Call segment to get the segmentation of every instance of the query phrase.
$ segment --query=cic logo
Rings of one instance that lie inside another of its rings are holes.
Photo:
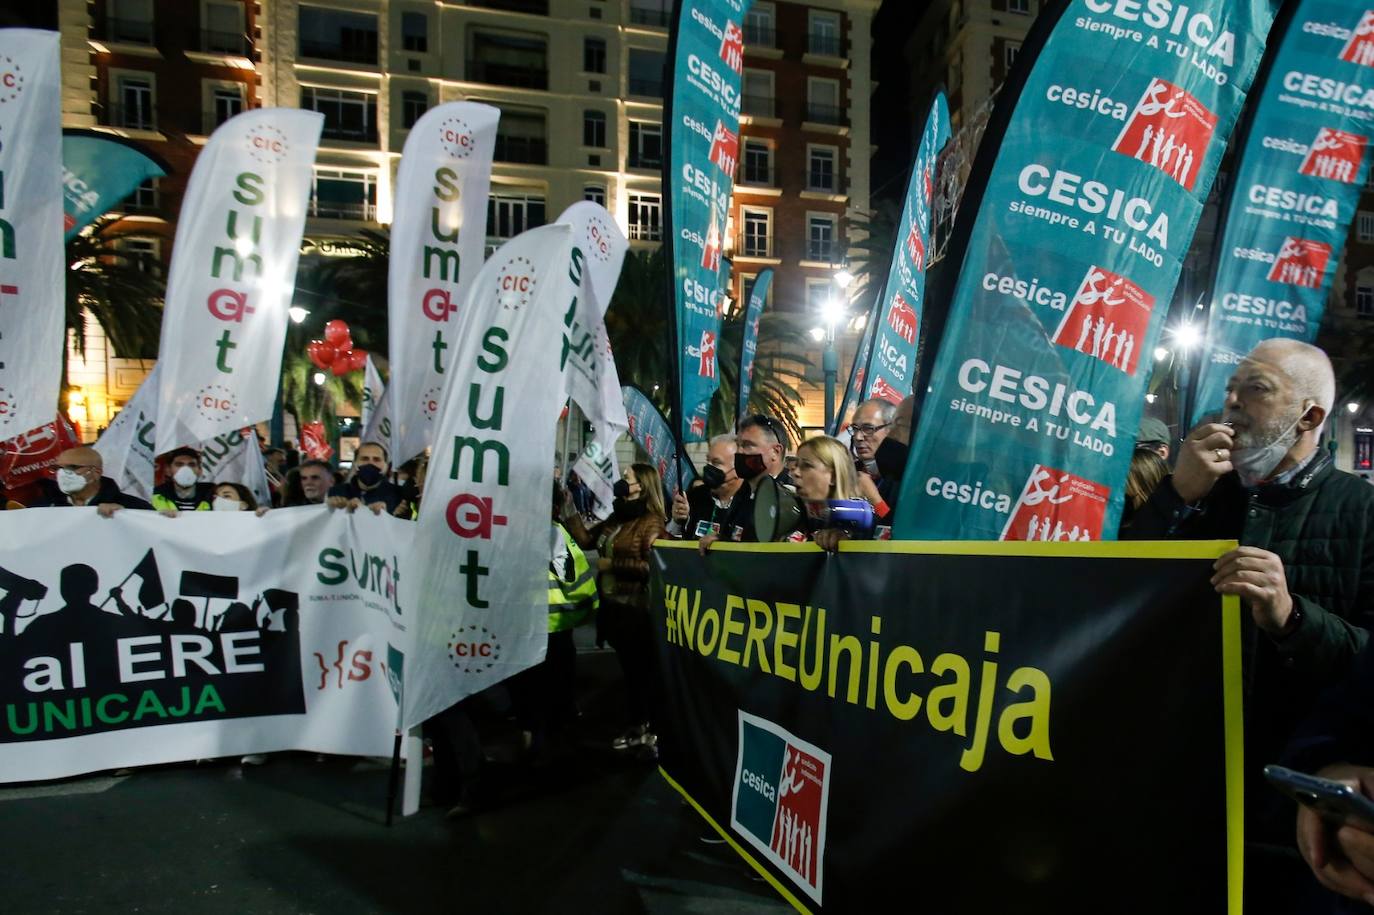
[[[236,397],[228,387],[218,384],[210,384],[201,388],[197,393],[195,403],[196,410],[204,418],[208,420],[221,420],[237,413],[239,409]]]
[[[497,278],[497,293],[503,309],[517,311],[522,307],[528,305],[532,299],[537,284],[531,259],[523,256],[515,256],[501,268]]]
[[[264,124],[257,124],[248,132],[246,142],[250,156],[257,161],[266,165],[278,164],[286,157],[289,147],[285,133],[277,128]]]
[[[0,54],[0,104],[15,100],[22,92],[24,85],[24,77],[20,65],[10,57]]]
[[[481,672],[490,669],[501,657],[501,645],[495,633],[484,627],[474,625],[458,626],[452,635],[449,647],[449,657],[455,667],[465,673]]]
[[[475,142],[471,129],[461,118],[449,117],[443,120],[439,127],[440,141],[446,151],[453,157],[463,159],[468,158],[474,150]]]

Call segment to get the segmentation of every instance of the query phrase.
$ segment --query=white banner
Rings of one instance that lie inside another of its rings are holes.
[[[1,782],[49,779],[120,767],[293,749],[354,755],[388,756],[398,712],[389,675],[402,655],[412,606],[408,576],[414,524],[369,513],[332,513],[314,506],[274,511],[259,519],[250,513],[184,513],[173,520],[151,512],[125,510],[108,519],[97,518],[93,509],[39,509],[0,513],[0,705]]]
[[[156,453],[161,454],[181,445],[192,445],[271,417],[277,394],[281,360],[311,184],[311,171],[323,121],[322,114],[297,109],[267,108],[243,112],[217,128],[196,160],[178,218],[159,346],[160,375]]]
[[[462,344],[458,334],[466,319],[458,312],[482,263],[490,179],[499,109],[463,101],[432,107],[411,129],[397,173],[388,283],[391,435],[391,458],[398,465],[429,448],[447,375]]]
[[[104,475],[111,478],[123,492],[150,502],[155,476],[155,440],[159,363],[143,381],[133,396],[100,436],[93,446],[102,456]]]
[[[379,411],[383,401],[385,387],[373,355],[369,354],[366,361],[360,413],[360,426],[362,430],[361,442],[378,441],[390,448],[389,423],[387,435],[382,438],[373,438],[373,432],[380,423]]]
[[[464,333],[455,341],[452,364],[461,370],[445,386],[420,515],[415,564],[425,602],[415,623],[413,651],[407,662],[405,724],[416,725],[463,698],[541,661],[546,647],[551,490],[557,420],[564,398],[561,385],[549,383],[549,367],[557,363],[561,340],[567,275],[573,241],[570,227],[550,224],[521,234],[498,250],[479,272],[465,307]]]
[[[222,434],[198,446],[201,452],[202,480],[216,483],[229,482],[242,484],[249,489],[259,506],[271,506],[271,492],[266,473],[265,462],[255,429],[249,427]]]
[[[60,105],[59,35],[55,32],[24,29],[0,29],[0,441],[51,422],[57,404],[64,347],[65,297],[63,187]]]
[[[573,204],[560,215],[558,222],[573,228],[574,247],[565,282],[569,303],[563,314],[563,337],[560,359],[566,394],[574,399],[594,428],[594,436],[572,467],[596,497],[595,515],[600,518],[608,517],[613,502],[612,487],[620,475],[615,452],[615,441],[628,430],[628,421],[604,317],[617,284],[629,244],[603,207],[586,201]]]

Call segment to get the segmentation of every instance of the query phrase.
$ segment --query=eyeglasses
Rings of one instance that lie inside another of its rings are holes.
[[[761,426],[767,429],[777,443],[782,444],[786,449],[787,437],[786,431],[778,420],[763,414],[751,414],[737,424],[737,429],[752,426]]]
[[[878,425],[870,424],[855,425],[851,425],[852,434],[857,435],[862,435],[865,437],[871,437],[881,430],[888,428],[893,423],[886,423]]]

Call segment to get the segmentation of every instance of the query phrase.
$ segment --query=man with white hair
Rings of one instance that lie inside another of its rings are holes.
[[[687,493],[680,491],[675,495],[672,506],[672,516],[667,526],[667,534],[674,539],[690,538],[698,540],[708,534],[719,534],[723,522],[728,513],[733,499],[743,482],[735,472],[734,460],[737,449],[735,434],[723,433],[710,438],[706,460],[701,476],[704,484]]]
[[[1245,898],[1273,902],[1273,911],[1298,911],[1281,901],[1307,878],[1295,853],[1292,804],[1264,784],[1260,769],[1275,760],[1322,690],[1340,681],[1374,629],[1374,489],[1334,467],[1328,450],[1319,446],[1320,434],[1336,395],[1331,363],[1323,351],[1300,341],[1273,338],[1257,345],[1237,367],[1227,386],[1222,422],[1199,425],[1182,444],[1176,469],[1139,510],[1129,532],[1130,539],[1236,539],[1242,545],[1216,561],[1212,583],[1218,593],[1239,595],[1247,611],[1243,615],[1247,849]]]

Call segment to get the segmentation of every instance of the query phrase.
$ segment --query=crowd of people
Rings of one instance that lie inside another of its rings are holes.
[[[1330,821],[1267,787],[1259,770],[1277,761],[1341,781],[1374,798],[1374,661],[1367,643],[1374,620],[1374,487],[1336,468],[1321,436],[1336,396],[1331,363],[1321,350],[1292,340],[1269,340],[1256,347],[1234,371],[1221,414],[1178,439],[1156,418],[1141,422],[1126,487],[1120,539],[1229,539],[1241,544],[1215,562],[1214,589],[1244,601],[1246,911],[1334,912],[1351,899],[1374,906],[1374,823]],[[875,399],[860,403],[847,426],[848,440],[816,435],[793,447],[783,422],[765,415],[744,416],[734,431],[710,439],[698,481],[671,497],[655,466],[637,462],[625,468],[609,512],[599,511],[590,490],[572,474],[553,483],[549,551],[549,640],[546,661],[504,683],[526,754],[537,760],[563,741],[576,718],[574,629],[595,624],[596,643],[612,647],[623,673],[626,720],[611,748],[641,761],[658,759],[655,712],[662,698],[649,607],[650,552],[659,538],[695,541],[704,554],[720,541],[809,540],[832,552],[850,538],[889,536],[916,421],[914,397],[897,404]],[[357,448],[350,473],[275,447],[264,451],[273,504],[260,506],[240,480],[205,480],[199,452],[183,447],[159,458],[161,481],[149,502],[121,492],[94,449],[82,446],[64,451],[34,506],[93,506],[105,518],[124,508],[163,511],[256,511],[311,504],[416,518],[427,468],[422,458],[392,470],[385,446],[369,441]],[[484,759],[467,699],[428,722],[439,781],[433,794],[460,814],[478,805]],[[777,512],[758,512],[762,499]]]

